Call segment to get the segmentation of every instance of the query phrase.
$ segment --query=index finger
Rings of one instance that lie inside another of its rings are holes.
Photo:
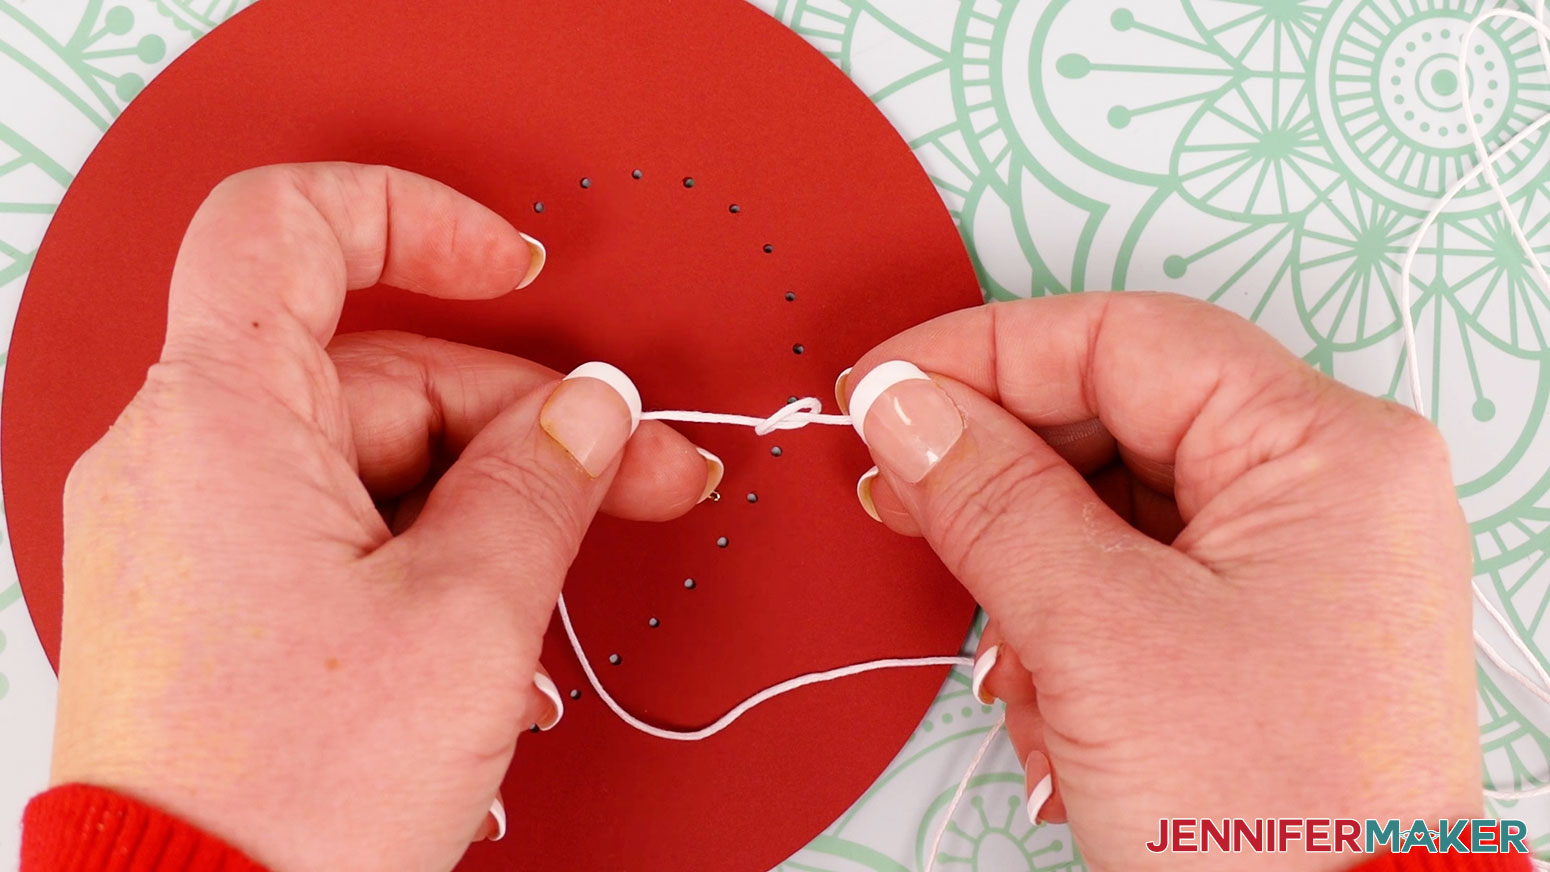
[[[316,387],[306,379],[309,346],[321,349],[335,331],[347,290],[384,284],[447,299],[484,299],[498,296],[524,284],[542,263],[542,249],[489,209],[432,179],[388,167],[338,163],[266,166],[236,174],[217,185],[194,216],[180,248],[171,283],[164,360],[191,355],[243,364],[252,385],[291,403],[308,398],[296,394]]]
[[[876,364],[893,359],[908,360],[927,371],[946,375],[993,399],[1033,428],[1099,419],[1131,458],[1175,467],[1175,499],[1186,522],[1220,490],[1252,468],[1299,445],[1316,424],[1332,393],[1356,395],[1302,362],[1261,329],[1225,309],[1172,294],[1091,292],[987,305],[950,313],[897,335],[866,354],[845,382],[852,387]]]

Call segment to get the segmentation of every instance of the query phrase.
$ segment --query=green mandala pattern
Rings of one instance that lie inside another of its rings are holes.
[[[253,2],[252,0],[182,0],[156,0],[156,5],[159,11],[170,18],[177,27],[197,37],[203,35],[216,25]]]
[[[919,157],[963,234],[989,300],[1108,288],[1162,288],[1202,297],[1254,320],[1323,371],[1372,393],[1405,399],[1397,294],[1400,259],[1434,198],[1475,162],[1460,116],[1466,92],[1486,140],[1495,144],[1550,109],[1550,72],[1542,68],[1532,32],[1499,19],[1479,30],[1461,80],[1452,61],[1465,27],[1478,12],[1509,0],[752,0],[836,62],[894,123]],[[1488,188],[1476,182],[1420,247],[1413,302],[1431,410],[1455,447],[1455,479],[1473,530],[1478,579],[1543,660],[1550,587],[1550,441],[1540,431],[1550,393],[1550,298],[1534,281]],[[252,0],[0,0],[0,80],[16,98],[0,106],[0,314],[8,330],[28,270],[51,213],[96,139],[162,64]],[[896,761],[850,811],[781,868],[787,872],[903,872],[920,869],[951,790],[997,712],[972,700],[963,673],[955,673]],[[938,867],[946,872],[1084,869],[1066,828],[1027,824],[1018,762],[1003,745],[982,766],[943,841]],[[18,652],[35,648],[9,560],[0,563],[0,762],[37,758],[40,740],[14,725],[47,722],[52,676]],[[1550,766],[1550,741],[1533,701],[1482,669],[1480,706],[1486,775],[1497,787],[1528,787]],[[1497,164],[1514,213],[1541,251],[1550,250],[1550,131],[1545,131]],[[0,815],[18,811],[31,783],[0,789]],[[1543,834],[1550,817],[1533,805],[1512,810]],[[0,857],[15,853],[0,827]]]

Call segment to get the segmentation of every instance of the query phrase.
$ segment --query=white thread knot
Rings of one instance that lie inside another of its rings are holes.
[[[757,435],[768,435],[777,430],[796,430],[812,424],[842,426],[848,426],[852,423],[849,415],[822,414],[822,403],[818,398],[809,396],[788,403],[769,416],[763,417],[692,410],[665,410],[646,412],[641,416],[642,420],[659,420],[698,423],[731,424],[752,427]]]
[[[821,412],[823,403],[814,397],[806,397],[787,404],[754,427],[754,432],[758,435],[767,435],[776,430],[800,429],[813,422],[812,416]]]

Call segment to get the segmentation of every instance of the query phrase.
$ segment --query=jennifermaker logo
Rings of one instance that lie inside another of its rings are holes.
[[[1526,824],[1517,820],[1464,819],[1431,821],[1328,819],[1160,819],[1157,839],[1145,845],[1153,853],[1326,852],[1372,853],[1381,849],[1399,853],[1417,851],[1432,853],[1528,853]]]

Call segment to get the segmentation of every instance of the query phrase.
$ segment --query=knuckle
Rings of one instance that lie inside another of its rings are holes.
[[[211,349],[210,353],[194,353],[156,362],[147,372],[146,380],[135,399],[115,423],[111,431],[129,431],[133,433],[163,431],[175,427],[178,432],[203,432],[220,423],[208,410],[224,407],[226,403],[251,402],[241,387],[259,376],[248,363],[224,360]]]
[[[1435,475],[1440,475],[1451,480],[1451,462],[1447,443],[1439,428],[1429,420],[1410,410],[1402,407],[1396,407],[1398,411],[1397,421],[1393,425],[1393,436],[1396,452],[1412,461],[1421,469]]]
[[[949,552],[949,560],[958,565],[965,565],[984,560],[1012,546],[1031,532],[1020,519],[1043,500],[1041,493],[1063,462],[1055,456],[1044,457],[1024,453],[1012,455],[982,467],[979,476],[957,476],[938,492],[935,509],[941,546]]]
[[[477,233],[473,232],[466,225],[466,217],[459,213],[454,213],[447,218],[437,237],[438,256],[444,263],[459,263],[471,256],[479,255]]]
[[[1392,401],[1363,397],[1368,410],[1354,419],[1359,430],[1357,444],[1364,446],[1362,461],[1374,469],[1394,476],[1395,481],[1413,483],[1427,487],[1446,487],[1451,494],[1452,470],[1449,448],[1442,433],[1432,422],[1408,407]]]
[[[293,195],[299,190],[299,179],[294,165],[280,164],[246,169],[233,174],[220,181],[211,192],[205,203],[220,202],[233,198],[251,208],[261,208],[279,198]]]
[[[530,457],[515,457],[502,453],[491,453],[472,459],[465,472],[473,486],[491,488],[508,500],[515,500],[526,509],[521,514],[522,532],[535,540],[565,543],[567,550],[574,550],[585,531],[585,518],[575,486],[564,474]]]

